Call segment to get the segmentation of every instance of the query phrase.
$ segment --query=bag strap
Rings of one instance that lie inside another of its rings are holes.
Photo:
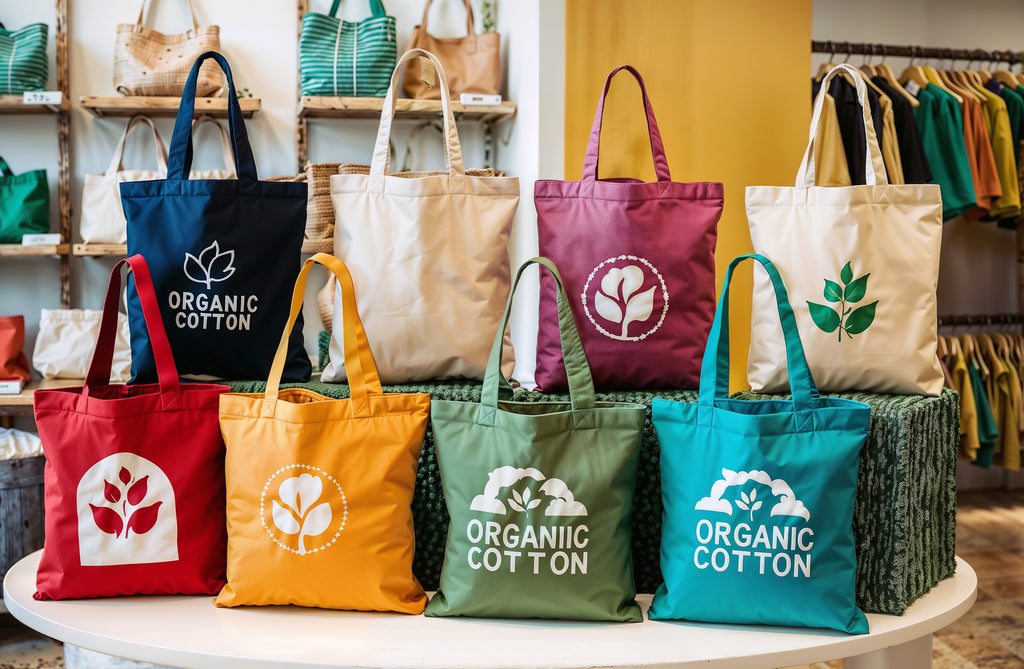
[[[152,120],[148,117],[140,114],[132,116],[125,128],[117,145],[109,166],[104,174],[110,178],[123,169],[123,156],[126,140],[133,128],[140,125],[148,127],[154,139],[154,146],[159,173],[162,177],[166,177],[168,156],[166,147],[160,134]]]
[[[382,113],[370,169],[369,192],[384,193],[384,177],[388,172],[390,166],[389,143],[396,102],[398,79],[403,64],[415,58],[427,58],[435,68],[440,89],[444,120],[444,134],[446,150],[446,164],[450,178],[454,176],[466,176],[458,133],[451,107],[451,101],[446,79],[442,65],[435,55],[422,49],[411,49],[401,56],[394,69],[387,95],[383,105]]]
[[[463,0],[467,16],[467,37],[475,37],[475,22],[473,10],[469,0]],[[424,10],[420,25],[424,31],[427,31],[428,17],[429,11],[432,4],[433,0],[427,0]],[[475,50],[475,39],[474,41],[474,52]]]
[[[217,128],[220,134],[222,155],[223,161],[230,178],[237,178],[237,174],[235,170],[231,146],[231,139],[227,129],[215,118],[209,115],[203,114],[193,120],[192,127],[193,137],[197,128],[204,123],[210,124]]]
[[[194,111],[197,83],[200,68],[207,59],[214,59],[225,74],[228,84],[227,92],[229,129],[232,140],[234,163],[239,181],[258,181],[257,172],[243,117],[235,91],[231,70],[224,56],[215,51],[207,51],[198,57],[192,67],[184,89],[172,135],[168,165],[168,180],[188,180],[192,163],[193,153],[191,130],[194,117]]]
[[[378,18],[386,16],[385,10],[381,0],[368,0],[369,9],[373,18]],[[333,0],[329,13],[329,16],[336,17],[341,4],[341,0]]]
[[[556,283],[557,293],[558,324],[564,363],[567,374],[574,429],[588,429],[596,427],[594,412],[596,404],[591,370],[578,332],[559,272],[551,260],[543,257],[536,257],[524,262],[517,271],[509,296],[503,317],[495,337],[486,368],[481,397],[481,405],[491,410],[478,414],[482,424],[493,425],[494,415],[498,408],[498,398],[511,398],[512,389],[501,373],[501,362],[505,331],[509,320],[516,289],[525,269],[533,264],[541,265],[549,271]]]
[[[16,175],[14,173],[11,169],[6,161],[0,156],[0,176],[12,177]]]
[[[773,286],[785,341],[789,382],[795,408],[801,410],[814,408],[819,393],[807,364],[794,313],[790,304],[786,288],[779,272],[769,259],[759,254],[748,254],[735,257],[729,265],[702,364],[698,404],[706,410],[714,406],[715,402],[728,396],[729,361],[729,291],[734,269],[745,259],[753,259],[762,266],[767,273]],[[705,419],[710,419],[710,412],[706,412]]]
[[[117,332],[118,310],[122,288],[121,268],[126,265],[130,268],[129,289],[134,286],[142,307],[143,316],[155,360],[163,410],[168,411],[182,408],[180,383],[171,348],[166,334],[148,265],[142,255],[137,254],[125,259],[119,260],[112,269],[104,303],[99,335],[79,401],[79,410],[84,410],[92,388],[108,386]]]
[[[598,179],[598,171],[600,140],[603,121],[603,111],[612,80],[617,73],[624,70],[633,75],[640,87],[645,108],[651,151],[658,182],[670,182],[671,177],[662,139],[644,81],[639,72],[632,65],[623,65],[614,69],[607,77],[594,119],[584,162],[582,177],[582,181],[594,181]]]
[[[199,27],[191,0],[186,0],[186,1],[191,17],[193,28],[190,32],[194,34],[198,32]],[[141,28],[143,24],[145,8],[146,6],[146,0],[142,0],[140,11],[136,26],[136,29]]]
[[[288,345],[293,326],[302,307],[308,275],[313,265],[318,263],[326,267],[337,279],[342,299],[343,323],[334,322],[334,330],[343,329],[343,340],[345,368],[349,383],[354,415],[369,415],[368,396],[381,396],[383,392],[369,344],[357,310],[354,287],[350,273],[346,265],[338,259],[325,253],[318,253],[305,261],[294,286],[289,317],[281,337],[268,378],[262,415],[273,416],[279,395],[280,382],[288,352]]]
[[[823,108],[825,96],[828,92],[829,84],[833,78],[845,72],[853,79],[862,111],[862,115],[865,128],[866,149],[865,156],[865,185],[888,185],[887,175],[873,123],[866,86],[861,73],[848,64],[842,63],[831,69],[822,81],[815,104],[809,132],[809,140],[796,179],[796,188],[806,188],[815,185],[815,175],[814,145]]]

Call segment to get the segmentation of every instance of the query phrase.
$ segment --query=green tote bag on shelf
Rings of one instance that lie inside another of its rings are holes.
[[[47,41],[48,26],[43,23],[34,23],[15,31],[7,30],[0,22],[0,95],[20,95],[27,91],[45,90],[48,76]]]
[[[23,234],[45,233],[49,231],[49,189],[45,170],[39,169],[15,175],[5,161],[0,156],[0,244],[21,244]]]
[[[387,15],[381,0],[368,0],[372,17],[355,23],[345,21],[337,17],[341,0],[333,0],[329,14],[311,12],[303,15],[299,43],[299,58],[302,96],[385,97],[397,57],[395,18]]]
[[[854,634],[868,633],[868,621],[855,602],[856,556],[852,524],[861,450],[867,438],[871,407],[858,401],[820,396],[807,364],[793,312],[780,274],[764,255],[738,256],[730,265],[703,359],[698,402],[687,404],[655,398],[651,414],[661,450],[661,483],[664,511],[660,562],[665,582],[656,593],[649,613],[650,619],[678,619],[716,623],[743,623],[830,628]],[[762,264],[774,290],[784,338],[792,400],[747,401],[728,398],[729,356],[728,317],[729,286],[735,267],[748,257]]]
[[[558,272],[547,258],[534,258],[520,267],[488,360],[480,403],[434,400],[431,404],[431,421],[442,486],[450,523],[439,589],[426,608],[427,616],[460,616],[594,620],[640,622],[643,616],[634,598],[630,520],[645,411],[641,404],[596,402],[590,370]],[[511,390],[500,371],[503,338],[516,287],[525,267],[537,263],[549,269],[558,287],[558,317],[571,402],[510,402]]]

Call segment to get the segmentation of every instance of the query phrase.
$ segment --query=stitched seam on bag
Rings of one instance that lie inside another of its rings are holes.
[[[353,63],[352,68],[353,90],[353,95],[357,97],[359,96],[358,90],[357,79],[358,44],[358,25],[357,28],[353,33]]]
[[[333,95],[338,96],[338,76],[337,71],[338,55],[340,47],[340,42],[342,30],[344,24],[343,20],[339,19],[332,64],[333,74]]]
[[[13,94],[13,68],[15,56],[17,52],[18,41],[14,39],[12,46],[11,55],[8,66],[8,94]]]

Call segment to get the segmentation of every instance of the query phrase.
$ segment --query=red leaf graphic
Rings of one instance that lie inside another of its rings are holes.
[[[158,510],[162,503],[161,501],[154,504],[136,510],[128,520],[128,529],[132,530],[141,535],[152,529],[156,522],[158,514]]]
[[[131,478],[130,472],[124,467],[122,467],[119,473],[119,477],[120,481],[124,484],[128,484]]]
[[[147,494],[148,487],[147,483],[148,479],[148,475],[138,480],[128,491],[127,496],[128,502],[133,505],[137,505],[141,503]]]
[[[104,498],[111,503],[116,503],[120,500],[121,494],[120,489],[116,486],[105,480],[104,481]]]
[[[101,531],[118,536],[123,528],[123,520],[115,511],[107,507],[102,507],[90,504],[96,525]]]

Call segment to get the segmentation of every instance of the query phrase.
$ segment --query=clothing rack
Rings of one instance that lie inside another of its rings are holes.
[[[1024,323],[1024,316],[1017,313],[1002,313],[996,314],[938,315],[938,327],[949,326],[999,325],[1019,324]]]
[[[884,58],[890,56],[931,59],[946,59],[985,62],[1005,62],[1012,65],[1022,63],[1021,53],[1013,51],[991,51],[979,49],[959,49],[911,46],[890,45],[871,43],[855,43],[846,41],[840,42],[832,40],[823,41],[813,40],[811,44],[813,53],[880,56]]]

